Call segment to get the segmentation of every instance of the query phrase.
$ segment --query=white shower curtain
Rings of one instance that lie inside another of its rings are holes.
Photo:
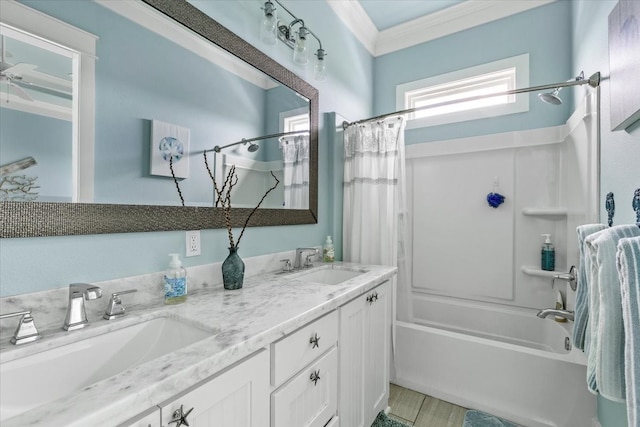
[[[284,207],[291,209],[307,209],[309,206],[309,135],[295,135],[280,138],[280,148],[282,152],[284,161]]]
[[[345,149],[343,223],[343,257],[346,262],[398,266],[398,274],[396,279],[397,305],[397,319],[411,322],[413,318],[410,301],[410,247],[408,243],[408,223],[406,203],[406,188],[404,142],[405,119],[399,115],[383,120],[350,126],[344,131]]]

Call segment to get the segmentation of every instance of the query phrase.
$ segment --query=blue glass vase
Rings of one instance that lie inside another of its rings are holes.
[[[244,263],[237,252],[237,247],[229,248],[229,254],[222,265],[223,284],[225,289],[233,290],[242,288],[245,268]]]

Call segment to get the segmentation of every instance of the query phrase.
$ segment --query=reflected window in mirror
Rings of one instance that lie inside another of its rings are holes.
[[[70,202],[89,202],[93,200],[93,180],[95,48],[96,37],[80,29],[17,2],[3,2],[0,20],[0,183],[0,201]]]
[[[70,50],[25,32],[0,24],[0,200],[69,202],[77,201],[77,193],[74,185],[75,165],[72,161],[75,149],[73,145],[73,62],[76,54]]]

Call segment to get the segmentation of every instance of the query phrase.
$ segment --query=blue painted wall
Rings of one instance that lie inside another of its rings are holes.
[[[374,69],[374,108],[376,115],[396,110],[396,85],[438,75],[526,53],[530,54],[530,86],[540,85],[567,80],[577,74],[571,69],[570,20],[570,2],[561,1],[492,22],[376,58]],[[558,125],[564,123],[569,116],[570,106],[566,103],[558,108],[538,102],[535,95],[531,95],[529,112],[416,129],[406,130],[406,144],[473,136]]]
[[[635,212],[630,208],[634,190],[640,187],[640,175],[638,167],[640,156],[640,120],[626,130],[611,132],[610,105],[616,100],[611,100],[610,93],[608,42],[608,16],[618,2],[613,0],[583,1],[572,2],[572,30],[573,62],[575,68],[583,68],[588,75],[596,71],[602,72],[601,94],[601,218],[606,218],[604,199],[607,192],[613,192],[616,199],[616,214],[614,218],[615,225],[635,222]],[[576,92],[576,97],[581,94]]]
[[[260,2],[215,1],[214,18],[305,79],[320,90],[319,209],[319,224],[294,226],[258,227],[247,230],[239,253],[245,257],[290,250],[296,247],[321,244],[333,226],[329,198],[332,191],[329,181],[333,171],[329,166],[328,134],[333,131],[333,125],[326,127],[323,112],[338,111],[351,120],[371,115],[373,59],[325,2],[309,0],[288,3],[292,12],[304,18],[306,23],[321,39],[329,55],[329,78],[323,82],[313,81],[311,67],[307,70],[292,65],[290,49],[280,43],[275,46],[265,46],[260,42],[257,24],[261,6]],[[184,253],[185,237],[183,231],[82,236],[11,239],[0,239],[0,295],[5,296],[67,286],[74,281],[98,281],[165,270],[167,263],[167,254],[174,252]],[[184,259],[184,265],[190,266],[222,261],[226,255],[228,243],[224,229],[202,231],[202,255]],[[77,8],[83,1],[61,1],[66,6]],[[51,4],[55,1],[43,2],[28,2],[33,8]],[[123,95],[127,94],[113,84],[111,89]],[[224,136],[223,141],[235,141],[232,137]],[[224,103],[224,99],[216,98],[212,102]],[[97,123],[101,120],[98,110]]]

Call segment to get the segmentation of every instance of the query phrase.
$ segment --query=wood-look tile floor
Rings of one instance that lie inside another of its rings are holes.
[[[461,427],[463,423],[465,413],[467,409],[460,406],[425,395],[421,393],[398,386],[394,384],[390,384],[390,388],[389,405],[391,409],[389,417],[413,427]]]

